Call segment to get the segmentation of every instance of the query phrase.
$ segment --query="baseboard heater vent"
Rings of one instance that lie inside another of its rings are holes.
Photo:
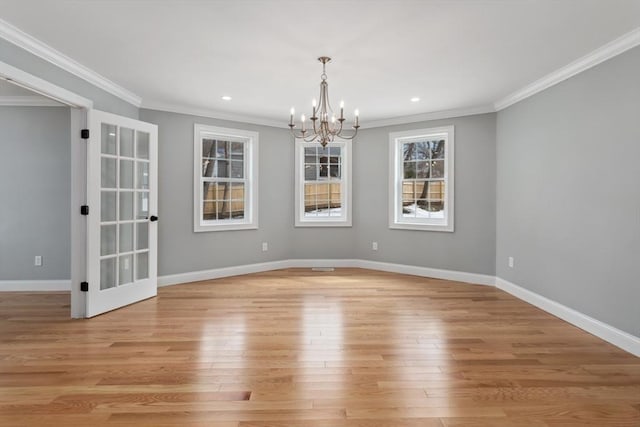
[[[325,272],[331,272],[335,270],[333,267],[314,267],[313,266],[312,271]]]

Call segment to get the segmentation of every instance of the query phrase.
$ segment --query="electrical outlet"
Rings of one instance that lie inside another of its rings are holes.
[[[42,256],[35,256],[34,263],[35,266],[42,266]]]
[[[508,257],[508,265],[510,268],[514,268],[514,257]]]
[[[262,251],[264,252],[268,251],[268,242],[263,242],[262,245]]]
[[[372,242],[372,249],[373,251],[377,251],[378,249],[378,242],[374,242],[376,241]]]

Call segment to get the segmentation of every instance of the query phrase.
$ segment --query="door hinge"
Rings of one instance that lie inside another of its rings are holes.
[[[90,137],[90,130],[88,129],[82,129],[81,132],[81,139],[89,139]]]
[[[83,292],[88,292],[89,289],[88,286],[89,285],[88,282],[81,282],[80,285],[80,290]]]
[[[80,211],[81,215],[89,215],[89,206],[87,205],[82,205]]]

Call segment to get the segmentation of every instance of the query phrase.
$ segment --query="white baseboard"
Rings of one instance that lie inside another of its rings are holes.
[[[292,268],[334,267],[339,268],[362,268],[420,276],[494,286],[495,282],[494,276],[423,267],[355,259],[291,259],[285,260],[214,269],[183,273],[158,277],[158,286],[166,286],[196,281],[209,280],[219,278],[281,269]]]
[[[495,276],[451,270],[438,269],[426,267],[415,266],[382,262],[366,260],[357,260],[357,267],[375,270],[391,272],[448,280],[484,285],[495,286]]]
[[[577,311],[545,297],[516,285],[506,280],[496,277],[496,286],[500,289],[514,296],[562,319],[608,342],[628,352],[640,357],[640,338],[620,330],[612,326]]]
[[[49,291],[71,291],[71,280],[0,280],[0,292],[26,292]]]

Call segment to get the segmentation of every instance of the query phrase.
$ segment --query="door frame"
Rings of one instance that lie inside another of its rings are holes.
[[[85,216],[81,215],[79,207],[87,203],[87,149],[86,144],[80,136],[81,129],[87,128],[91,112],[93,108],[93,101],[41,78],[31,74],[4,62],[0,61],[0,78],[69,106],[71,114],[70,127],[71,141],[71,189],[70,208],[71,216],[70,221],[71,233],[70,237],[71,249],[70,254],[71,264],[70,268],[71,290],[71,310],[70,314],[72,318],[84,318],[86,314],[86,294],[80,290],[80,282],[86,281],[87,273],[87,221]]]

